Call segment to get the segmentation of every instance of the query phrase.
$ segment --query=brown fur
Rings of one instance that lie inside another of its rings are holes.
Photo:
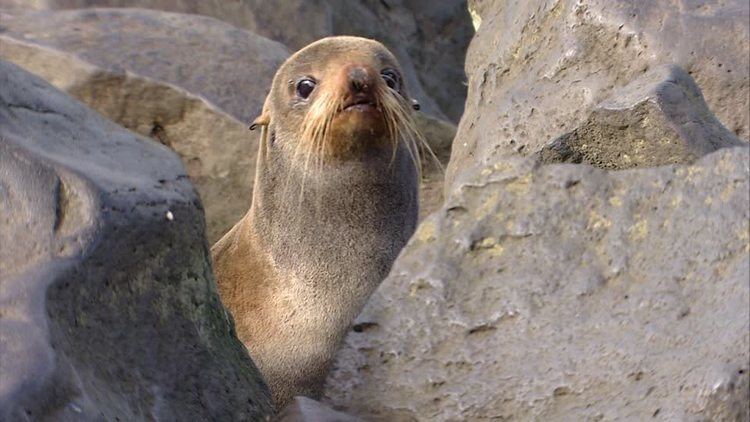
[[[296,395],[318,397],[335,351],[351,323],[377,285],[386,276],[395,257],[411,235],[417,222],[418,143],[421,139],[412,120],[409,98],[403,85],[396,92],[387,86],[379,74],[387,67],[402,72],[394,56],[378,42],[354,37],[334,37],[321,40],[295,53],[278,69],[262,113],[253,126],[263,126],[253,198],[249,212],[211,249],[221,298],[233,316],[238,334],[271,387],[277,406],[282,406]],[[345,108],[362,86],[374,97],[377,112],[360,112]],[[318,83],[307,101],[294,93],[299,78],[312,76]],[[366,76],[362,85],[352,85],[352,68]]]

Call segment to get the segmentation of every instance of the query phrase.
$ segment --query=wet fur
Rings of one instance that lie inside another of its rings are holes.
[[[309,105],[301,106],[290,99],[287,80],[341,59],[374,60],[398,66],[391,54],[377,42],[351,37],[334,37],[317,42],[292,56],[277,73],[262,116],[256,122],[263,127],[251,210],[211,249],[221,299],[233,315],[237,332],[269,384],[277,406],[281,407],[295,395],[319,396],[333,356],[349,326],[372,292],[387,274],[392,263],[415,229],[418,209],[417,198],[420,136],[414,124],[406,92],[394,93],[382,83],[377,94],[378,106],[383,112],[384,134],[365,138],[356,145],[334,136],[336,127],[334,120],[342,105],[340,92],[321,77],[320,98],[311,98]],[[335,66],[320,73],[324,76],[336,70]]]

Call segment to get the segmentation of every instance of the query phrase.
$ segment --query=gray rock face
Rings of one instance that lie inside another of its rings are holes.
[[[274,421],[279,422],[364,422],[360,419],[340,412],[335,411],[324,405],[312,399],[297,395],[291,403],[281,410]]]
[[[668,164],[691,163],[697,158],[724,147],[739,146],[744,144],[721,124],[707,108],[699,89],[689,75],[676,65],[657,67],[613,94],[611,98],[596,107],[586,121],[573,131],[562,136],[546,146],[539,152],[542,163],[568,162],[573,163],[583,162],[607,169],[623,169],[637,167],[650,167]]]
[[[461,171],[469,171],[478,163],[492,163],[503,157],[535,154],[547,143],[573,130],[586,120],[595,106],[610,97],[614,91],[632,82],[649,69],[661,64],[673,63],[681,66],[697,81],[710,108],[725,126],[743,140],[747,140],[750,128],[750,58],[747,51],[747,41],[750,36],[750,5],[744,0],[713,2],[682,2],[678,8],[673,3],[632,0],[614,2],[603,0],[580,2],[575,0],[510,2],[493,0],[470,1],[470,7],[481,15],[481,24],[467,54],[466,65],[469,87],[466,112],[462,119],[446,177],[447,189]]]
[[[19,0],[0,0],[0,8],[63,9],[87,7],[137,7],[210,16],[282,43],[294,51],[318,39],[332,35],[357,35],[376,39],[384,43],[395,53],[405,70],[408,84],[423,106],[423,110],[434,116],[457,122],[462,113],[466,94],[464,83],[463,64],[467,47],[474,33],[466,7],[466,0],[396,0],[355,2],[342,0],[289,0],[272,2],[264,0],[221,1],[181,0],[49,0],[41,1]]]
[[[55,10],[97,8],[138,8],[207,16],[215,18],[235,26],[277,41],[295,50],[313,41],[332,34],[331,12],[326,0],[288,0],[273,2],[262,0],[239,0],[235,1],[215,0],[0,0],[0,8],[11,10]]]
[[[536,166],[533,159],[514,159],[481,169],[469,181],[459,182],[444,207],[424,221],[361,316],[339,355],[326,392],[328,402],[352,414],[383,420],[611,420],[615,419],[702,420],[747,420],[750,355],[750,302],[748,236],[750,213],[748,147],[722,149],[690,165],[610,172],[586,166],[560,165]]]
[[[241,343],[235,337],[230,321],[218,298],[210,268],[201,205],[179,159],[165,147],[123,129],[61,93],[42,80],[4,61],[0,65],[0,249],[0,420],[259,420],[271,412],[269,393]]]
[[[182,157],[206,207],[209,241],[215,241],[240,219],[249,206],[257,149],[256,134],[247,131],[247,123],[259,114],[275,70],[289,53],[282,45],[210,18],[135,9],[92,9],[55,12],[40,12],[3,16],[0,38],[0,58],[12,61],[41,76],[116,122],[145,136],[150,136],[171,147]]]
[[[326,387],[326,403],[369,420],[749,420],[750,396],[750,149],[735,135],[748,136],[748,4],[734,1],[699,5],[689,2],[676,9],[662,2],[485,1],[471,2],[482,22],[468,56],[469,94],[449,166],[444,206],[424,221],[362,313],[338,355]],[[589,163],[598,166],[562,164],[558,162]]]

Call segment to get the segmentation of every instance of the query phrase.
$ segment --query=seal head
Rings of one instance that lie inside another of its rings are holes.
[[[281,66],[275,77],[262,114],[250,127],[267,126],[274,138],[298,140],[292,146],[289,142],[282,146],[295,160],[303,157],[305,163],[312,159],[358,159],[375,149],[395,151],[399,143],[417,158],[418,152],[419,134],[411,114],[409,97],[403,81],[401,68],[393,55],[381,44],[375,41],[356,37],[331,37],[315,42],[296,53]]]

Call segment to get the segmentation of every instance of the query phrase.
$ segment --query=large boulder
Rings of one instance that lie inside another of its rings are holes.
[[[0,0],[0,8],[23,9],[63,9],[93,7],[140,7],[167,11],[210,16],[282,43],[294,51],[313,41],[329,35],[356,35],[379,39],[395,52],[405,70],[409,86],[429,114],[456,122],[462,114],[466,93],[463,63],[467,47],[474,33],[466,6],[466,0],[399,0],[356,2],[344,0],[286,0],[282,2],[262,0],[218,1],[184,0],[46,0],[42,1],[20,0]]]
[[[336,359],[324,400],[335,408],[372,420],[404,421],[421,420],[749,420],[750,381],[750,152],[746,143],[748,103],[747,5],[731,2],[666,11],[660,2],[504,2],[487,0],[473,3],[480,28],[471,48],[466,68],[470,73],[467,109],[454,142],[443,207],[424,221],[358,319]],[[721,27],[725,32],[704,35],[701,31]]]
[[[178,157],[167,148],[115,125],[38,78],[9,63],[0,60],[0,254],[0,420],[261,420],[272,412],[268,390],[242,344],[236,338],[229,317],[219,301],[211,270],[201,203]]]
[[[750,260],[749,255],[750,181],[748,147],[722,149],[688,166],[670,166],[612,172],[581,165],[536,165],[533,158],[508,160],[479,170],[470,181],[458,184],[444,207],[424,221],[362,313],[339,354],[326,388],[326,401],[347,412],[375,420],[611,420],[621,418],[637,420],[747,420],[750,364]]]
[[[446,178],[447,189],[461,171],[469,171],[477,163],[491,163],[503,157],[535,154],[550,141],[571,131],[585,121],[595,106],[651,68],[661,64],[675,63],[681,66],[697,81],[710,108],[724,125],[742,139],[747,140],[750,135],[750,59],[748,52],[750,5],[746,0],[714,2],[687,2],[679,8],[667,2],[631,0],[619,1],[597,0],[582,2],[576,0],[511,2],[496,0],[473,0],[469,5],[482,20],[467,55],[466,65],[469,87],[466,112],[462,118]]]
[[[233,1],[219,0],[0,0],[0,8],[17,11],[22,10],[58,10],[92,8],[138,8],[207,16],[221,20],[232,25],[277,41],[295,50],[313,41],[331,34],[332,30],[331,11],[326,0],[288,0],[273,2],[265,0],[237,0]]]
[[[206,207],[209,241],[215,241],[237,222],[249,207],[257,149],[256,134],[248,131],[248,122],[260,114],[266,93],[276,69],[290,53],[282,45],[219,21],[206,17],[133,9],[91,9],[54,12],[41,12],[4,15],[0,35],[0,58],[12,61],[41,76],[116,122],[140,134],[154,138],[175,150],[183,159]]]

